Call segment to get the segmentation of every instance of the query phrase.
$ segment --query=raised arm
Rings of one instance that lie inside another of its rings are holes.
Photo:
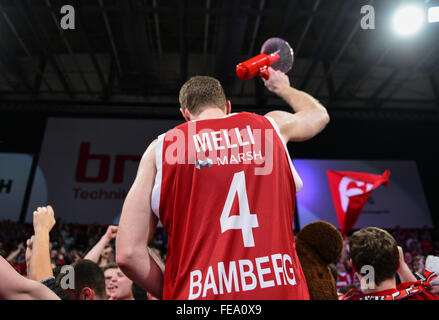
[[[116,226],[111,225],[107,228],[106,232],[96,244],[86,255],[84,258],[92,261],[96,263],[98,263],[101,255],[106,246],[112,239],[116,238],[118,227]]]
[[[417,281],[416,277],[415,276],[411,271],[404,259],[404,255],[403,250],[401,246],[398,246],[399,258],[399,267],[397,271],[398,274],[401,282],[412,282]]]
[[[22,243],[20,243],[17,248],[17,249],[11,252],[6,259],[8,261],[13,264],[22,251],[23,251],[24,247]]]
[[[155,180],[156,173],[155,158],[155,152],[156,140],[148,148],[144,154],[140,162],[136,178],[125,200],[123,207],[116,239],[116,262],[124,274],[133,281],[158,298],[162,298],[163,278],[163,274],[160,268],[149,253],[147,246],[153,236],[158,220],[151,208],[151,195]]]
[[[329,116],[325,108],[314,98],[310,95],[304,92],[291,87],[288,76],[281,72],[269,68],[270,76],[269,80],[264,80],[265,85],[269,91],[273,92],[287,102],[291,106],[293,113],[282,111],[273,111],[265,114],[274,120],[278,126],[285,143],[290,142],[297,142],[309,140],[315,136],[323,130],[329,122]]]
[[[39,281],[49,277],[53,276],[53,272],[51,264],[50,253],[50,240],[49,233],[55,224],[54,211],[50,205],[46,207],[38,207],[36,211],[33,212],[33,223],[35,235],[28,241],[28,246],[31,246],[32,253],[28,265],[28,277],[33,280]]]
[[[28,279],[18,274],[4,258],[0,256],[0,300],[60,300],[60,298],[48,288],[39,282]]]

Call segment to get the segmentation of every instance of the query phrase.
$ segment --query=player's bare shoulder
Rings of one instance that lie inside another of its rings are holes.
[[[152,141],[143,154],[139,165],[139,170],[149,167],[149,168],[154,167],[152,168],[156,169],[155,159],[156,155],[156,149],[158,141],[158,139],[156,139]]]

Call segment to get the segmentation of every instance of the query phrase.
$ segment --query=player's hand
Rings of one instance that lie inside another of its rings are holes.
[[[118,227],[116,226],[111,225],[109,226],[108,226],[107,230],[104,236],[109,241],[116,238]]]
[[[37,210],[33,212],[33,222],[35,234],[43,232],[45,233],[49,233],[52,228],[55,224],[56,222],[54,216],[54,211],[53,209],[50,205],[46,207],[38,207]]]
[[[286,74],[282,72],[269,67],[268,69],[269,73],[269,78],[270,79],[266,80],[263,78],[264,83],[268,90],[278,95],[282,94],[283,90],[290,87],[290,83],[289,78]]]

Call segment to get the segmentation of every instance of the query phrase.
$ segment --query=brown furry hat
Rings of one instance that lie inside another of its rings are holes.
[[[329,265],[337,260],[341,253],[343,245],[343,239],[340,232],[330,223],[322,221],[317,221],[307,225],[297,234],[296,241],[296,246],[297,252],[307,283],[311,300],[337,300],[338,298],[335,280],[331,272]]]

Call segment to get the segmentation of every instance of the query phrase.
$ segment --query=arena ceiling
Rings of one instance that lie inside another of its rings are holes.
[[[235,75],[236,64],[258,54],[264,41],[271,37],[281,37],[288,41],[295,51],[295,64],[289,75],[294,86],[310,93],[322,101],[328,109],[360,112],[429,113],[437,115],[439,108],[439,24],[429,24],[414,38],[397,37],[390,28],[391,15],[404,0],[174,0],[0,0],[0,108],[4,110],[27,109],[89,110],[96,106],[109,112],[117,105],[120,112],[153,110],[155,114],[166,114],[166,104],[174,107],[178,102],[178,89],[191,76],[199,74],[214,76],[222,81],[228,96],[234,104],[260,110],[270,105],[283,103],[265,89],[260,79],[240,80]],[[60,8],[70,4],[75,10],[75,30],[62,30]],[[360,9],[365,5],[372,5],[375,10],[375,29],[363,30],[360,23],[363,16]],[[432,1],[416,1],[424,4]]]

